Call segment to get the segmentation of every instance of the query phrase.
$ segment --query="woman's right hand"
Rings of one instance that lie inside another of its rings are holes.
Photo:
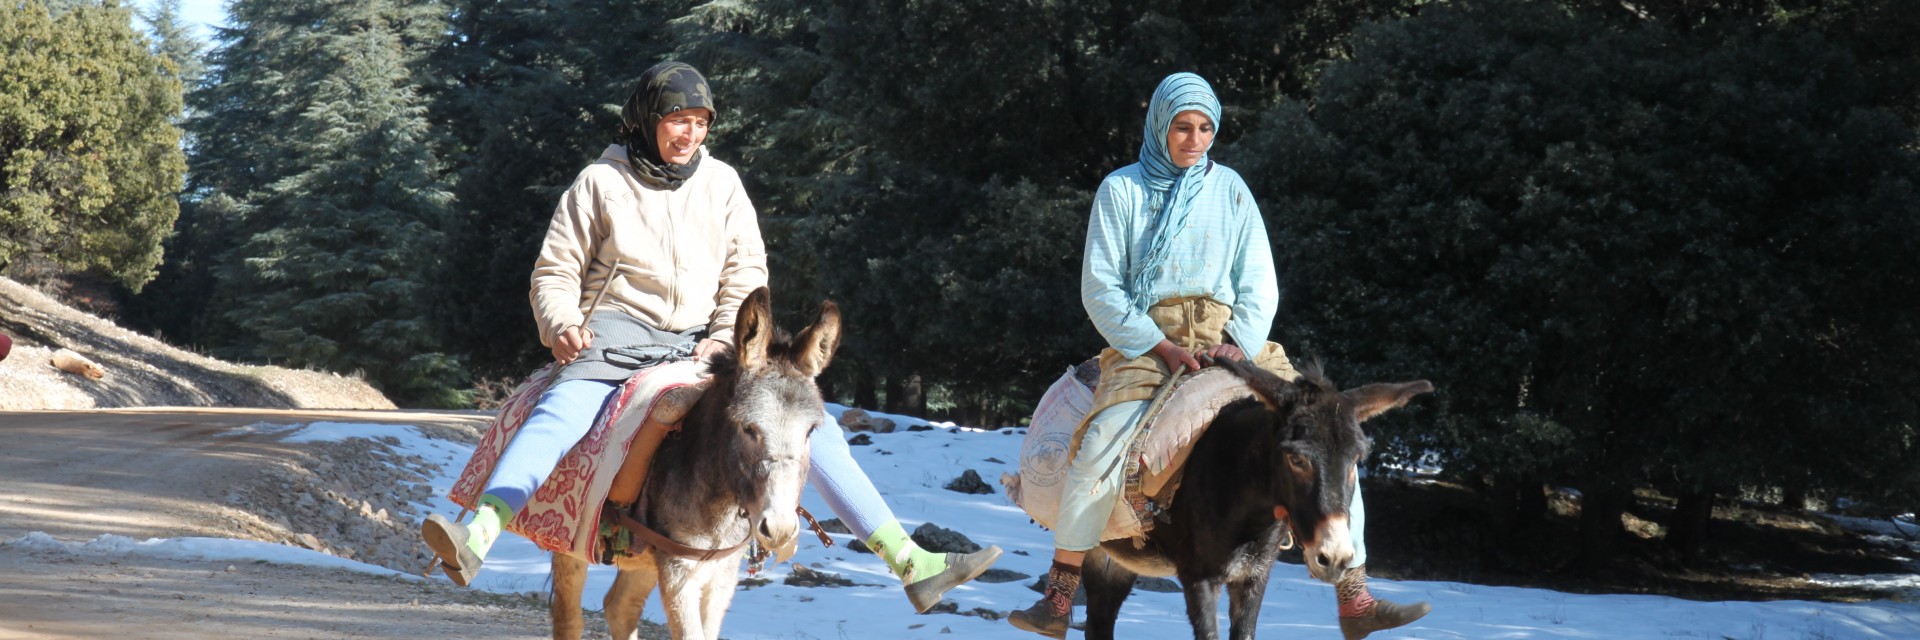
[[[1192,354],[1168,340],[1164,339],[1152,348],[1151,352],[1165,362],[1176,377],[1183,371],[1197,371],[1201,366]]]
[[[580,353],[591,345],[592,333],[577,325],[564,328],[556,337],[552,344],[551,351],[555,359],[559,364],[564,365],[569,363],[578,357]]]

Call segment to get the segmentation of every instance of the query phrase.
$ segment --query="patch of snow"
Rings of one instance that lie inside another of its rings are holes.
[[[1856,603],[1776,602],[1702,602],[1659,596],[1616,594],[1593,595],[1437,581],[1374,580],[1369,582],[1375,596],[1402,602],[1428,600],[1436,609],[1425,618],[1392,634],[1395,639],[1538,638],[1799,638],[1884,640],[1920,638],[1920,602],[1898,599]],[[1021,438],[988,429],[949,428],[912,432],[903,429],[890,434],[865,434],[874,444],[852,448],[855,457],[907,530],[927,521],[958,531],[981,545],[997,544],[1007,551],[996,566],[1030,577],[997,585],[974,581],[946,594],[965,613],[981,608],[999,614],[1027,606],[1039,596],[1027,586],[1047,571],[1053,539],[1001,494],[978,496],[944,490],[944,483],[970,469],[989,479],[1016,470]],[[968,638],[1028,640],[1032,637],[1001,620],[947,614],[915,615],[896,580],[876,556],[846,550],[852,536],[842,534],[830,549],[804,535],[796,560],[815,570],[838,574],[857,583],[850,588],[809,588],[781,584],[791,566],[773,566],[761,575],[772,582],[737,592],[721,634],[734,640],[810,638]],[[147,553],[226,560],[259,559],[391,573],[387,570],[302,549],[262,543],[194,538],[139,541],[107,535],[85,544],[64,543],[42,534],[30,534],[0,546],[79,553]],[[471,446],[432,439],[407,425],[313,423],[288,436],[301,442],[369,437],[389,443],[403,459],[411,455],[438,466],[438,471],[422,468],[437,492],[420,508],[452,516],[461,510],[444,497],[471,454]],[[1282,563],[1273,568],[1258,630],[1267,637],[1338,637],[1333,588],[1309,577],[1303,567]],[[523,538],[506,535],[490,552],[474,588],[514,594],[547,590],[549,557]],[[1118,621],[1128,638],[1190,637],[1182,594],[1141,592],[1129,597]],[[1906,590],[1920,581],[1917,575],[1817,577],[1832,584],[1875,585]],[[596,608],[616,576],[611,566],[591,568],[583,601]],[[831,508],[816,492],[807,492],[802,505],[821,518],[834,517]],[[899,425],[956,425],[878,413]],[[661,622],[664,616],[657,594],[650,601],[644,617]],[[1216,615],[1225,629],[1225,602]],[[830,404],[835,416],[847,408]]]
[[[122,535],[104,534],[85,542],[64,542],[37,531],[0,545],[38,552],[60,552],[83,556],[119,556],[136,555],[187,560],[228,561],[261,561],[284,564],[344,569],[376,575],[407,575],[383,567],[341,558],[307,549],[265,542],[204,537],[156,538],[139,541]]]
[[[235,437],[261,435],[275,435],[288,433],[300,429],[304,425],[294,424],[279,424],[262,422],[227,430],[217,435],[224,437]]]

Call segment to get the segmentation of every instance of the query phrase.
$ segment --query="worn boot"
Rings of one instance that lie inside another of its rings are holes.
[[[940,602],[945,592],[978,576],[992,566],[1003,551],[997,546],[966,554],[936,553],[924,550],[915,543],[898,522],[894,521],[882,527],[865,541],[887,564],[892,571],[903,583],[908,597],[917,612],[924,613]]]
[[[486,553],[498,538],[506,521],[512,517],[512,513],[504,501],[492,495],[483,495],[473,519],[463,526],[452,522],[437,514],[430,515],[422,525],[422,539],[441,561],[440,569],[458,586],[469,586],[479,571]]]
[[[1041,599],[1029,608],[1012,612],[1008,616],[1009,622],[1017,628],[1057,639],[1064,639],[1071,622],[1074,596],[1079,587],[1081,579],[1080,568],[1055,561],[1050,569],[1048,586]]]
[[[1339,624],[1345,640],[1360,640],[1374,632],[1404,626],[1426,615],[1432,608],[1427,602],[1417,602],[1410,605],[1403,605],[1372,597],[1366,585],[1365,567],[1350,568],[1335,585],[1339,604]]]

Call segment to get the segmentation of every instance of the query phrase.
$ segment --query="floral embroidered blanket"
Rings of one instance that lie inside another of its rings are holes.
[[[637,371],[615,389],[585,436],[568,452],[519,513],[506,525],[507,530],[525,537],[547,551],[571,555],[591,562],[600,555],[598,529],[601,506],[636,434],[650,415],[656,422],[677,426],[708,385],[703,364],[692,360],[665,364]],[[533,373],[507,399],[448,495],[455,503],[473,510],[504,450],[533,411],[557,367],[549,365]]]

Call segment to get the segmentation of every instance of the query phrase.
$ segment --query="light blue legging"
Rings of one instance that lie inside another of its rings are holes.
[[[1096,546],[1119,500],[1124,471],[1114,465],[1130,446],[1141,416],[1150,402],[1142,400],[1114,404],[1098,413],[1090,423],[1068,471],[1055,530],[1055,547],[1067,551],[1087,551]],[[1357,482],[1349,506],[1350,535],[1356,552],[1348,567],[1360,567],[1366,562],[1367,554],[1364,542],[1365,508]]]
[[[534,490],[545,480],[568,450],[585,435],[618,382],[578,379],[555,384],[538,401],[534,410],[502,454],[485,492],[501,499],[516,513],[524,507]],[[895,518],[871,481],[853,458],[839,423],[828,413],[810,441],[810,482],[840,519],[862,540],[870,538],[874,531]]]

